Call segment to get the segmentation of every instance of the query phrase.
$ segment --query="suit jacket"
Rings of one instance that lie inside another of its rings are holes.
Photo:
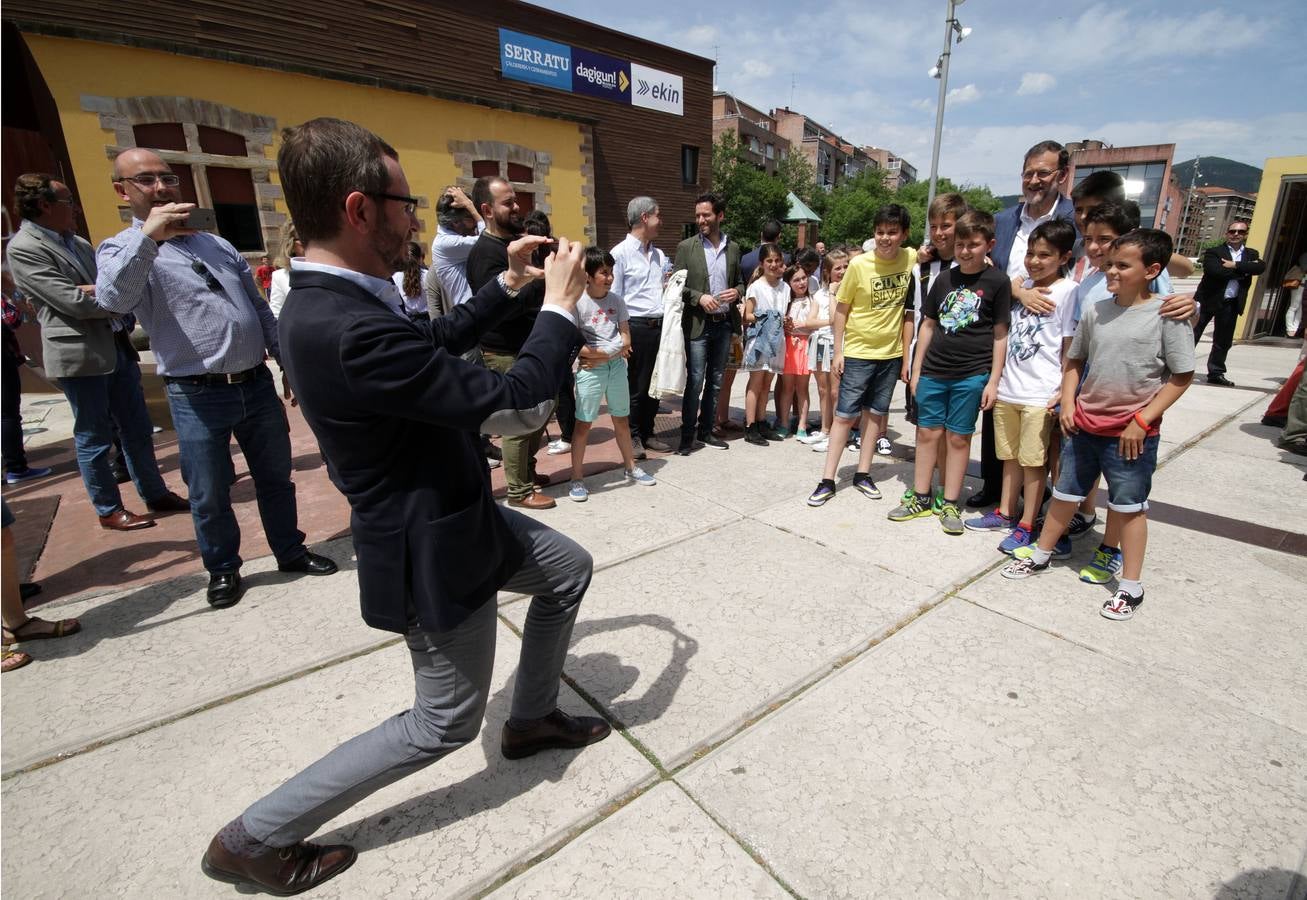
[[[414,622],[429,630],[450,630],[488,600],[521,565],[525,554],[491,495],[490,476],[480,445],[480,432],[523,433],[542,426],[569,366],[568,351],[578,329],[564,317],[547,311],[539,315],[511,370],[503,375],[465,362],[459,355],[475,346],[482,334],[516,309],[496,281],[483,286],[473,298],[434,321],[403,319],[362,287],[332,274],[294,269],[291,274],[292,289],[278,323],[282,361],[306,419],[318,441],[334,483],[349,500],[363,619],[372,627],[404,633]]]
[[[110,320],[114,315],[96,305],[94,297],[79,290],[78,285],[95,283],[97,273],[94,252],[89,242],[79,236],[74,236],[75,254],[26,219],[10,241],[7,250],[8,263],[16,284],[34,303],[40,325],[45,370],[52,378],[110,374],[116,367],[116,349]]]
[[[995,246],[989,255],[993,263],[1000,271],[1006,272],[1015,238],[1020,226],[1020,218],[1024,206],[1024,202],[1000,211],[995,217]],[[1070,197],[1061,194],[1054,208],[1053,218],[1063,219],[1075,226],[1074,204]],[[1075,252],[1079,255],[1080,245],[1080,236],[1077,228],[1077,238]]]
[[[688,338],[695,339],[702,334],[707,315],[699,303],[700,296],[709,292],[707,264],[702,247],[702,238],[697,234],[679,243],[673,265],[673,269],[685,269],[687,273],[685,285],[685,309],[682,316],[682,325]],[[727,242],[726,251],[727,286],[738,289],[741,303],[745,292],[745,285],[741,273],[741,251],[739,245],[726,237]],[[731,323],[734,330],[739,331],[740,313],[740,302],[731,305]]]
[[[1233,300],[1241,316],[1244,310],[1252,278],[1263,273],[1266,267],[1265,261],[1260,258],[1257,250],[1244,246],[1241,261],[1235,264],[1234,268],[1225,268],[1222,262],[1232,260],[1229,244],[1223,244],[1218,247],[1208,249],[1203,256],[1203,273],[1195,294],[1196,301],[1201,305],[1219,304],[1223,302],[1228,284],[1233,280],[1238,280],[1237,292]]]

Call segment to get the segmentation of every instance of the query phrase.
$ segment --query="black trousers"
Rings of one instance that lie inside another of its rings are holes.
[[[1207,360],[1208,377],[1224,376],[1226,369],[1226,359],[1233,342],[1235,328],[1239,313],[1236,299],[1222,299],[1222,300],[1200,305],[1199,319],[1194,331],[1195,345],[1201,337],[1209,322],[1214,322],[1213,345]]]
[[[26,470],[28,466],[23,444],[21,406],[21,391],[19,365],[18,357],[6,346],[3,350],[3,370],[0,382],[3,391],[1,450],[5,471],[18,472]]]
[[[628,319],[632,342],[632,351],[628,361],[628,379],[631,411],[630,424],[632,434],[643,441],[653,436],[659,400],[649,397],[648,392],[661,340],[662,318],[634,317]]]
[[[556,412],[556,417],[560,430],[562,439],[568,443],[572,441],[576,419],[576,409],[574,387],[574,373],[569,369],[560,390]]]
[[[983,490],[987,493],[997,494],[1002,490],[1003,462],[997,457],[995,442],[995,430],[992,409],[982,412],[981,447],[981,475],[984,481]]]

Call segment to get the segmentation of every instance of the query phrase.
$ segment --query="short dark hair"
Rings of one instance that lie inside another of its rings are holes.
[[[524,233],[529,236],[535,236],[552,237],[552,226],[547,214],[538,209],[534,209],[525,216],[523,221]]]
[[[1086,198],[1100,199],[1104,201],[1122,202],[1125,198],[1124,180],[1120,174],[1107,170],[1102,170],[1091,173],[1074,186],[1070,195],[1074,202]]]
[[[874,217],[872,225],[873,229],[882,225],[897,225],[905,235],[910,229],[910,214],[904,206],[896,203],[890,203],[879,208]]]
[[[391,184],[384,160],[386,156],[398,160],[395,149],[369,130],[351,122],[329,117],[320,117],[284,130],[277,156],[278,171],[285,200],[302,242],[307,243],[334,238],[341,231],[341,214],[345,199],[353,192],[385,193]]]
[[[14,210],[19,217],[25,219],[34,219],[42,214],[41,202],[49,203],[54,201],[56,196],[52,184],[54,176],[43,173],[30,173],[19,175],[14,187]]]
[[[1161,230],[1152,228],[1141,228],[1117,237],[1111,244],[1113,250],[1128,246],[1138,246],[1145,266],[1159,265],[1164,267],[1170,260],[1174,251],[1173,241],[1169,234]]]
[[[993,215],[982,210],[971,208],[956,220],[955,235],[963,239],[980,233],[987,241],[994,239],[995,231],[995,221]]]
[[[1069,153],[1063,145],[1053,140],[1046,140],[1038,143],[1028,149],[1023,157],[1023,164],[1033,156],[1048,153],[1055,153],[1059,156],[1057,166],[1059,170],[1067,169],[1069,162]]]
[[[968,205],[965,198],[959,193],[953,192],[938,195],[932,200],[928,208],[927,219],[943,218],[949,215],[953,216],[955,220],[967,211]]]
[[[769,220],[763,226],[761,232],[761,236],[763,244],[776,242],[782,233],[783,227],[779,221],[773,220]]]
[[[806,247],[796,252],[793,259],[795,264],[801,267],[805,267],[809,264],[819,267],[821,260],[821,255],[813,248]]]
[[[714,192],[707,192],[698,196],[695,202],[696,206],[703,203],[709,203],[711,204],[714,215],[719,215],[725,212],[726,208],[726,201],[721,195]]]
[[[453,228],[474,217],[463,207],[458,205],[451,194],[445,193],[439,198],[436,205],[437,221],[438,225],[448,228]]]
[[[588,277],[593,277],[600,268],[605,267],[612,269],[615,265],[615,261],[610,252],[599,246],[591,246],[586,248],[584,255],[584,267]]]
[[[493,197],[491,191],[493,184],[498,183],[512,184],[507,179],[499,175],[481,176],[474,182],[470,198],[475,209],[480,213],[483,205],[489,204],[493,206]]]
[[[1137,206],[1133,217],[1124,202],[1105,201],[1087,211],[1085,219],[1085,227],[1094,224],[1103,224],[1109,227],[1116,235],[1121,236],[1135,229],[1139,224]]]
[[[1036,240],[1043,240],[1059,252],[1065,254],[1073,251],[1077,236],[1075,227],[1069,222],[1063,219],[1052,219],[1038,225],[1030,235],[1028,244],[1033,245]]]

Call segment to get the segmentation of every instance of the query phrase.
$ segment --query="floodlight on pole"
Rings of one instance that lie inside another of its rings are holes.
[[[956,9],[966,0],[948,0],[945,28],[944,47],[936,65],[929,72],[929,76],[940,80],[935,129],[927,203],[928,207],[935,197],[938,177],[938,169],[949,68],[953,37],[956,32],[959,43],[972,33],[972,29],[961,25],[956,18]]]

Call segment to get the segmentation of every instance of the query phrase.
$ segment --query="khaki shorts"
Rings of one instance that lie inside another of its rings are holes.
[[[993,413],[996,456],[1002,460],[1017,460],[1022,467],[1039,467],[1045,464],[1053,425],[1055,418],[1053,411],[1045,407],[1013,404],[998,400]]]

